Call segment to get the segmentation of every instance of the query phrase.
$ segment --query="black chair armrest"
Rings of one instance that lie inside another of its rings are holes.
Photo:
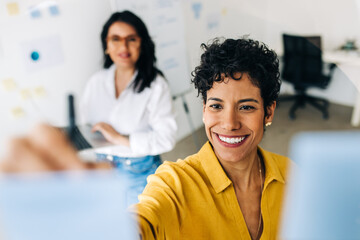
[[[329,68],[329,72],[328,76],[331,77],[333,74],[335,67],[336,69],[336,64],[332,63],[329,63],[328,68]]]

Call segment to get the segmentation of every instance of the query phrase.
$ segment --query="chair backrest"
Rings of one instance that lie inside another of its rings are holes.
[[[322,68],[323,64],[322,59],[321,40],[321,36],[295,36],[291,35],[283,34],[284,52],[284,64],[282,72],[282,78],[286,81],[293,83],[297,87],[304,87],[314,85],[318,85],[317,81],[323,81],[322,77]]]

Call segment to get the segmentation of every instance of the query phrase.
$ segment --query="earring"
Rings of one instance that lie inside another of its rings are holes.
[[[203,116],[202,120],[204,123],[205,120]]]
[[[268,122],[264,125],[267,127],[271,125],[272,123],[273,122]]]

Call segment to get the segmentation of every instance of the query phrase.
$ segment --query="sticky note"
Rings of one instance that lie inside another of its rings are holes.
[[[18,15],[19,13],[20,12],[18,3],[14,2],[9,2],[11,3],[7,3],[6,8],[7,6],[7,11],[10,16]]]
[[[221,12],[221,13],[223,16],[227,15],[227,8],[223,8]]]
[[[60,13],[59,9],[57,5],[51,5],[50,7],[49,5],[49,9],[50,15],[55,16],[59,15]]]
[[[27,100],[31,98],[31,93],[29,89],[21,89],[20,91],[20,95],[22,99],[23,100]]]
[[[42,97],[46,96],[46,89],[45,91],[44,87],[40,86],[38,87],[36,87],[33,91],[35,97]]]
[[[17,118],[15,119],[23,118],[25,115],[25,110],[24,112],[23,108],[19,107],[13,107],[15,108],[11,109],[11,113],[12,117]]]
[[[16,89],[17,87],[16,83],[13,78],[7,78],[9,79],[5,79],[1,81],[2,88],[6,91],[12,91]]]
[[[30,11],[30,14],[31,18],[40,18],[41,16],[41,11],[37,8],[32,8],[34,9],[30,9],[29,13]]]

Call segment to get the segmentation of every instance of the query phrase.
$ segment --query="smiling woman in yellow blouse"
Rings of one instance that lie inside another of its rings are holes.
[[[204,50],[200,65],[194,69],[192,81],[203,99],[203,120],[208,141],[198,153],[176,162],[165,162],[157,170],[155,174],[148,177],[148,183],[144,191],[139,197],[139,203],[132,206],[129,210],[139,222],[139,233],[142,239],[254,239],[276,239],[279,226],[284,188],[287,181],[287,170],[291,162],[288,158],[267,151],[259,147],[266,127],[270,126],[274,118],[276,103],[280,87],[279,72],[279,64],[276,54],[262,43],[249,39],[228,39],[223,41],[215,40],[211,45],[203,45]],[[53,139],[54,147],[44,146],[52,141],[45,141],[45,145],[36,147],[53,154],[38,153],[33,148],[27,151],[18,151],[12,157],[26,161],[28,166],[33,166],[30,170],[55,170],[53,162],[59,160],[56,151],[61,149],[67,160],[60,169],[79,169],[100,168],[105,166],[81,162],[68,144],[49,127],[42,126],[38,135],[48,139]],[[5,161],[1,167],[2,171],[27,171],[27,166],[16,165],[16,161]],[[28,145],[18,141],[16,146],[24,148]],[[31,138],[24,139],[31,142]],[[27,157],[31,151],[31,157]]]
[[[155,175],[149,176],[147,186],[140,198],[140,203],[132,211],[138,214],[144,239],[276,239],[284,188],[286,180],[286,170],[290,161],[285,157],[269,152],[258,146],[263,137],[265,127],[271,125],[273,118],[280,86],[278,60],[276,54],[261,43],[248,39],[228,39],[223,42],[216,40],[209,46],[203,45],[205,51],[202,55],[200,64],[193,73],[193,82],[203,98],[203,118],[206,134],[209,140],[198,153],[176,163],[168,162],[159,167]]]

